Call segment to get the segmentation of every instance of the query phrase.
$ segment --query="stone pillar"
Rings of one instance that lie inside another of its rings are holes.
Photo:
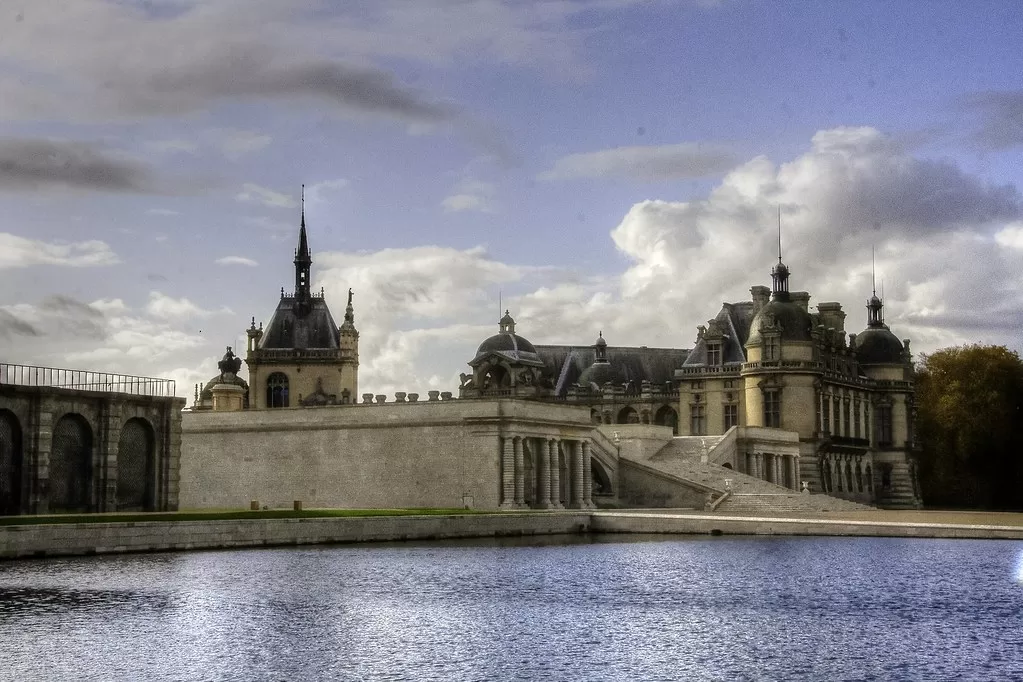
[[[570,506],[573,508],[583,508],[583,494],[584,496],[582,471],[583,465],[583,455],[582,444],[578,441],[572,441],[571,451],[572,455],[571,460],[571,472],[570,476],[571,484],[571,501]]]
[[[117,511],[118,454],[121,424],[120,402],[104,400],[99,412],[96,437],[95,459],[98,466],[94,468],[95,475],[99,480],[98,488],[100,499],[95,500],[92,507],[98,511]]]
[[[502,478],[501,491],[502,489],[500,507],[506,509],[515,507],[515,475],[516,469],[515,465],[514,440],[512,436],[507,436],[503,438],[502,449],[502,467],[501,474]]]
[[[782,457],[776,454],[773,456],[774,474],[774,480],[776,484],[784,486],[784,479],[782,469]]]
[[[514,503],[516,507],[521,507],[524,503],[524,468],[523,445],[521,437],[515,436],[513,440],[514,474]]]
[[[763,479],[762,462],[762,454],[758,452],[753,453],[754,461],[754,474],[753,474],[756,478]]]
[[[551,505],[551,459],[549,446],[545,439],[537,439],[537,457],[538,461],[537,474],[539,488],[538,493],[538,502],[540,508],[548,509]]]
[[[550,464],[551,503],[553,508],[559,509],[564,507],[561,501],[560,465],[561,459],[557,439],[552,439],[548,441]]]
[[[28,426],[24,431],[23,444],[27,457],[26,465],[29,471],[29,488],[28,511],[33,514],[46,514],[49,510],[49,468],[54,422],[53,414],[55,409],[52,402],[36,395],[31,401]],[[28,434],[36,433],[34,438]]]
[[[583,441],[581,446],[582,450],[582,469],[583,493],[582,506],[585,508],[593,508],[592,495],[592,489],[591,454],[588,442]]]

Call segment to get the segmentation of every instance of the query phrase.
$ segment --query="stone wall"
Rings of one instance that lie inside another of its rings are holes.
[[[185,412],[182,421],[181,509],[248,508],[251,500],[270,508],[290,507],[297,500],[307,507],[359,508],[498,508],[502,501],[502,443],[508,436],[589,440],[593,428],[586,408],[506,400],[452,400],[248,411],[228,413]]]

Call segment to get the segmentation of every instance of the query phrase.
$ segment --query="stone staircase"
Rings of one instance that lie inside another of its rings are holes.
[[[713,437],[707,437],[707,444],[699,443],[697,439],[675,438],[649,458],[638,463],[655,469],[667,475],[711,489],[722,495],[726,492],[731,492],[716,508],[717,512],[749,513],[804,512],[870,510],[869,506],[821,494],[802,493],[733,470],[716,464],[701,462],[701,456],[716,443],[710,443]],[[726,491],[726,478],[730,483]]]
[[[892,465],[892,469],[889,489],[880,495],[882,506],[887,509],[921,509],[922,505],[913,494],[911,475],[907,463],[899,462]]]

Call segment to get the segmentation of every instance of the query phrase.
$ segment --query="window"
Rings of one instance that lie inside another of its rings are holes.
[[[863,414],[864,420],[864,431],[865,437],[869,440],[871,436],[870,415],[869,402],[865,401],[864,406],[864,410]]]
[[[726,431],[734,426],[738,426],[738,404],[724,404],[724,430]]]
[[[860,401],[858,398],[854,400],[853,410],[854,422],[854,437],[858,439],[861,437],[861,426]]]
[[[267,378],[267,396],[266,405],[271,408],[288,407],[289,403],[288,377],[284,373],[278,372],[274,372]]]
[[[882,405],[879,409],[878,418],[879,416],[878,433],[878,446],[890,446],[893,444],[892,421],[892,408],[888,405]]]
[[[710,343],[707,347],[707,366],[721,366],[721,347],[720,343]]]
[[[837,395],[833,397],[833,432],[835,436],[839,436],[842,434],[841,423],[841,398]]]
[[[830,420],[830,399],[826,394],[822,398],[822,433],[830,433],[831,429]]]
[[[691,405],[691,418],[690,435],[706,435],[705,405],[699,404]]]
[[[691,382],[691,388],[694,390],[702,390],[704,387],[704,380],[695,380]]]
[[[730,379],[724,381],[724,389],[734,389],[735,387],[735,381]]]
[[[764,390],[764,426],[769,427],[780,428],[780,391],[776,389]]]
[[[763,360],[766,361],[774,361],[780,359],[779,342],[777,337],[767,337],[764,339]]]
[[[850,435],[850,413],[851,407],[849,398],[845,398],[843,402],[843,435],[847,437]]]

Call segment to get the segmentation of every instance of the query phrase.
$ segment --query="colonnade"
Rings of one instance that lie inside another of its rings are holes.
[[[823,491],[830,494],[836,493],[855,494],[864,493],[873,494],[873,471],[869,460],[863,461],[862,455],[830,453],[823,453],[819,458]]]
[[[746,469],[745,473],[751,476],[793,489],[798,489],[799,483],[799,455],[791,455],[771,453],[754,452],[746,454]]]
[[[584,441],[531,436],[507,436],[502,438],[501,508],[521,508],[528,507],[546,509],[577,508],[593,508],[590,442]]]

